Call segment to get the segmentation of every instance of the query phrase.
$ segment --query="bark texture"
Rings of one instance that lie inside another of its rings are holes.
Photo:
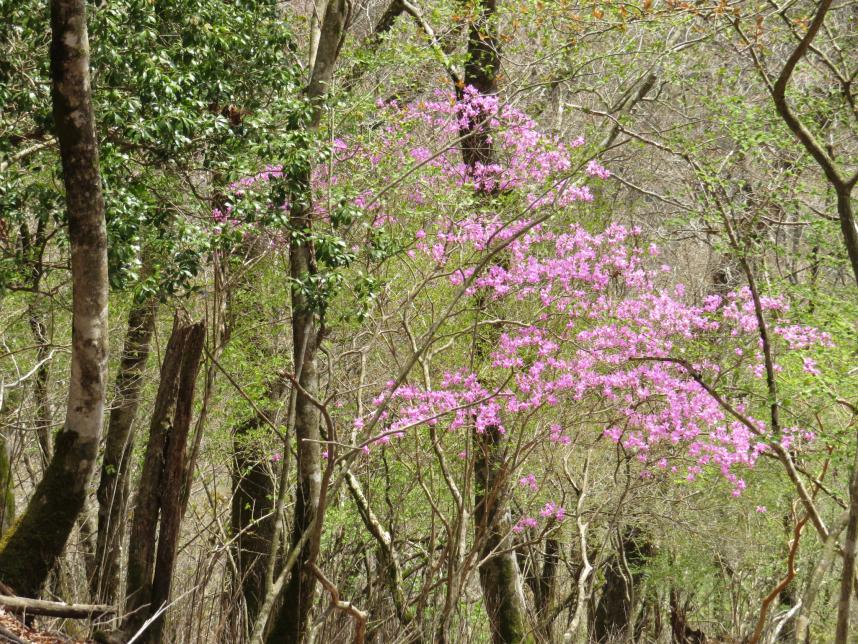
[[[843,569],[841,575],[840,595],[838,602],[838,617],[835,635],[835,641],[839,644],[848,642],[850,630],[850,607],[853,591],[856,562],[856,552],[858,548],[858,453],[855,454],[851,475],[849,490],[850,498],[845,538],[843,545]]]
[[[497,0],[482,0],[479,4],[479,9],[476,19],[469,24],[468,33],[468,54],[464,69],[464,86],[471,86],[482,94],[492,95],[498,93],[498,84],[497,80],[500,67],[499,44],[494,23],[497,5]],[[473,169],[479,164],[491,164],[494,158],[489,129],[484,122],[471,123],[467,131],[463,132],[462,150],[463,160],[467,166]]]
[[[509,496],[509,478],[506,470],[501,435],[497,428],[493,426],[486,428],[485,433],[476,435],[475,492],[474,518],[475,522],[475,538],[479,546],[480,559],[484,561],[479,567],[479,576],[492,633],[492,641],[496,644],[504,644],[524,641],[528,629],[527,624],[522,578],[515,553],[509,538],[512,523],[510,513],[505,501]]]
[[[15,514],[15,503],[12,480],[12,473],[7,442],[5,438],[0,435],[0,538],[8,530],[14,520]]]
[[[115,600],[119,586],[119,566],[122,540],[124,532],[129,490],[130,459],[134,442],[134,422],[139,406],[139,400],[143,382],[142,377],[149,354],[149,347],[155,325],[157,302],[148,299],[134,305],[129,313],[128,326],[121,361],[115,383],[115,401],[110,413],[97,495],[98,505],[98,523],[96,549],[96,573],[91,582],[91,594],[99,602],[110,604]]]
[[[173,569],[178,545],[179,528],[184,510],[181,491],[184,480],[187,437],[189,432],[194,393],[205,336],[204,323],[184,324],[177,315],[161,369],[161,379],[151,423],[149,440],[137,495],[129,543],[126,617],[122,630],[128,635],[135,633],[145,621],[169,601]],[[156,620],[137,642],[160,642],[164,617]]]
[[[255,622],[264,599],[266,584],[266,569],[274,535],[274,515],[275,481],[268,460],[268,454],[254,443],[255,432],[266,427],[276,416],[275,407],[282,402],[287,390],[285,380],[278,378],[268,391],[269,409],[262,410],[236,428],[233,438],[233,455],[231,524],[234,540],[233,548],[236,566],[236,584],[244,600],[246,612],[246,626],[249,630]]]
[[[89,51],[84,0],[52,0],[50,5],[52,37],[51,53],[52,95],[54,119],[59,143],[65,189],[71,264],[73,306],[71,366],[65,423],[56,440],[53,458],[22,516],[0,543],[0,579],[20,595],[35,596],[62,552],[85,501],[87,487],[95,462],[104,409],[106,385],[108,276],[107,267],[107,241],[90,86]]]
[[[642,577],[640,570],[652,553],[652,547],[645,535],[635,528],[629,528],[620,536],[617,551],[607,564],[605,571],[605,582],[602,588],[600,600],[596,606],[593,624],[593,637],[597,642],[630,641],[635,640],[638,634],[635,629],[634,612],[637,607],[637,599],[639,587]]]

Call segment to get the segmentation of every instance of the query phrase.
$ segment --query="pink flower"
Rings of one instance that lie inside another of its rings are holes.
[[[529,517],[522,517],[512,528],[513,532],[520,533],[527,529],[536,527],[538,525],[537,521],[533,518]]]
[[[611,173],[594,159],[589,161],[586,167],[586,172],[589,176],[604,179],[608,179],[611,175]]]
[[[803,369],[805,372],[815,376],[820,376],[821,372],[818,367],[816,362],[814,359],[807,357],[803,357]]]
[[[539,487],[537,483],[536,478],[534,474],[530,474],[526,476],[519,479],[519,485],[523,487],[530,487],[534,491],[538,491]]]

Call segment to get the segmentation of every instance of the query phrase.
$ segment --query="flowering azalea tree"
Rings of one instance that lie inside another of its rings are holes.
[[[409,301],[446,304],[446,309],[412,337],[413,356],[351,423],[352,450],[331,443],[322,455],[332,464],[375,458],[377,453],[414,431],[496,433],[509,448],[502,478],[517,483],[514,504],[519,512],[504,542],[508,548],[528,534],[537,539],[572,515],[550,470],[536,472],[532,460],[539,449],[575,452],[584,428],[634,456],[641,478],[695,480],[711,471],[725,479],[727,493],[738,497],[746,487],[745,474],[764,453],[788,454],[815,437],[807,426],[781,426],[769,417],[767,375],[786,373],[801,383],[820,376],[817,354],[831,346],[831,337],[817,329],[791,321],[787,298],[757,294],[755,287],[695,297],[669,278],[673,272],[639,228],[614,224],[593,233],[584,225],[599,182],[610,177],[610,171],[582,153],[587,148],[582,138],[566,143],[544,134],[522,111],[466,87],[460,97],[438,90],[433,99],[403,106],[394,101],[377,104],[384,120],[374,137],[334,140],[313,175],[314,210],[324,225],[312,232],[325,267],[315,282],[300,285],[315,299],[328,303],[339,297],[370,296],[362,305],[369,315],[377,275],[410,275]],[[277,223],[290,204],[275,206],[268,188],[284,178],[282,167],[274,166],[233,184],[233,199],[213,216],[217,234],[269,235],[274,245],[283,243],[284,232],[258,225]],[[485,127],[497,153],[494,164],[468,166],[461,161],[456,147],[462,129]],[[464,439],[452,454],[468,472],[479,457],[474,442]],[[486,325],[492,329],[487,348],[477,329]],[[491,313],[489,321],[473,315],[474,310]],[[426,139],[440,142],[435,150],[425,147]],[[379,186],[376,177],[397,177]]]

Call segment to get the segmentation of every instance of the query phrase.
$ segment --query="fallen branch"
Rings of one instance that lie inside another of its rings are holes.
[[[0,606],[7,608],[14,612],[26,612],[33,615],[78,619],[85,619],[99,617],[105,615],[111,615],[116,612],[114,606],[107,605],[71,604],[4,595],[0,595]]]

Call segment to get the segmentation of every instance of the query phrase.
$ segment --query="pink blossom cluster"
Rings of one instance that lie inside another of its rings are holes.
[[[566,513],[565,508],[556,503],[549,501],[542,508],[539,512],[540,517],[547,522],[561,522],[565,519]],[[538,527],[539,524],[537,518],[526,516],[522,516],[511,529],[515,533],[521,533],[527,530]]]
[[[532,119],[516,107],[501,103],[497,96],[481,94],[471,86],[466,86],[459,97],[449,91],[435,90],[433,100],[414,102],[401,107],[396,101],[378,103],[379,108],[389,110],[392,122],[398,122],[398,126],[388,126],[389,149],[406,150],[411,159],[437,169],[458,187],[467,186],[484,193],[506,193],[513,190],[524,190],[531,208],[551,203],[561,207],[576,201],[591,201],[593,197],[587,186],[579,186],[561,177],[572,169],[570,150],[585,144],[581,136],[567,143],[543,133]],[[458,145],[454,145],[435,155],[418,140],[427,131],[437,138],[440,134],[455,142],[465,135],[483,134],[493,150],[494,162],[469,165],[462,160]],[[588,175],[605,179],[610,173],[595,162],[589,167],[600,169]]]
[[[642,250],[640,230],[614,225],[595,235],[574,224],[559,233],[537,226],[509,244],[507,258],[474,279],[468,293],[505,301],[527,303],[531,322],[514,324],[501,332],[491,357],[492,381],[506,384],[492,392],[477,374],[461,370],[447,374],[433,391],[410,385],[390,393],[397,405],[388,420],[392,429],[403,430],[426,421],[453,430],[472,425],[480,433],[490,426],[505,434],[529,420],[537,410],[568,404],[606,409],[604,436],[634,453],[650,474],[669,467],[662,453],[680,451],[694,463],[687,467],[686,478],[694,481],[707,467],[715,468],[733,487],[733,495],[740,495],[746,484],[734,471],[736,465],[753,466],[772,438],[765,423],[737,400],[733,406],[750,420],[751,427],[731,417],[675,357],[698,354],[688,367],[712,379],[723,370],[747,363],[744,350],[723,356],[718,349],[726,339],[735,347],[752,348],[751,376],[762,367],[758,323],[751,291],[745,288],[723,295],[709,295],[699,304],[689,303],[683,286],[658,287],[658,268],[650,267],[647,257],[657,256],[657,249]],[[789,305],[784,298],[763,296],[760,303],[765,315],[779,318],[774,332],[791,351],[830,343],[829,337],[812,328],[788,323]],[[490,220],[480,225],[472,221],[456,234],[436,233],[446,243],[484,248],[490,235],[497,235],[497,222]],[[545,437],[551,443],[570,444],[572,439],[555,423]],[[464,269],[449,278],[459,284],[469,273]],[[784,445],[793,444],[792,431],[781,439]],[[805,358],[805,370],[819,369]],[[813,436],[796,430],[804,441]]]

